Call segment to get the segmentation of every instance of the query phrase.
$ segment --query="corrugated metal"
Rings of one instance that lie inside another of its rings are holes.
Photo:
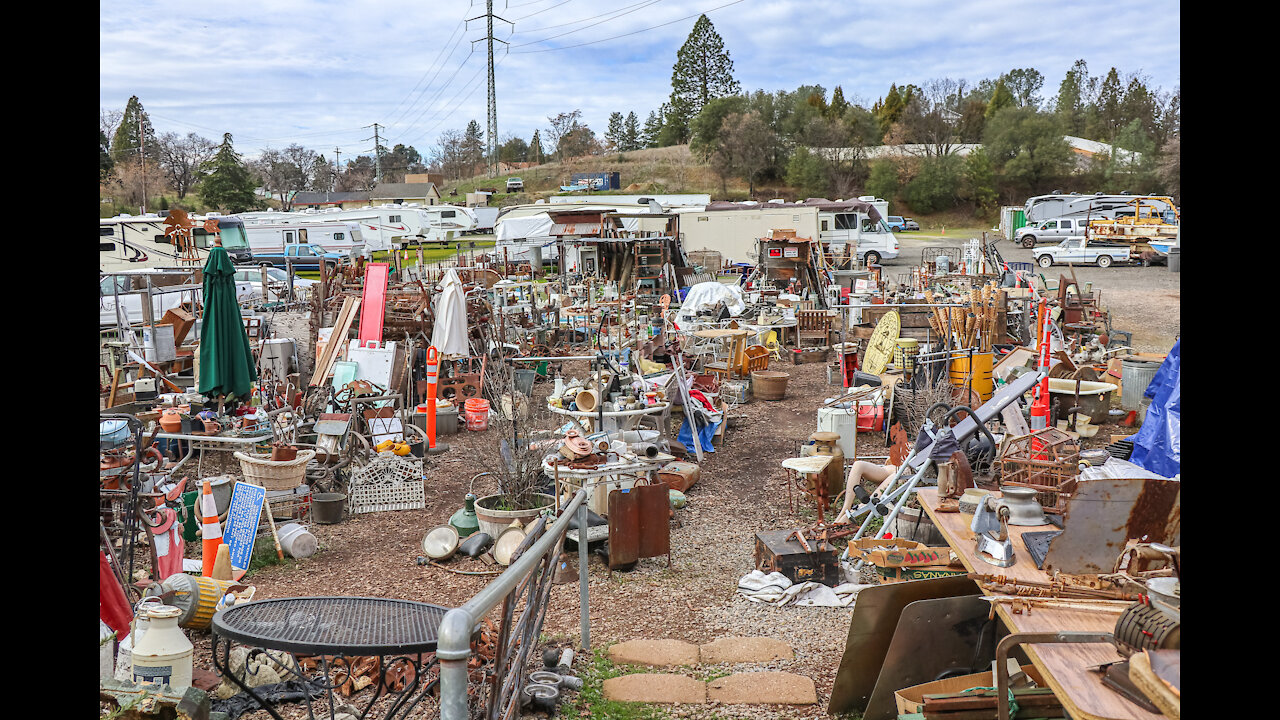
[[[598,236],[602,228],[602,223],[596,222],[592,223],[554,223],[550,235],[555,236],[575,235],[582,236]]]

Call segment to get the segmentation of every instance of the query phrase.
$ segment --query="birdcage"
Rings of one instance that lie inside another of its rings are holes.
[[[1001,446],[1001,486],[1033,488],[1037,491],[1037,499],[1047,513],[1063,514],[1068,499],[1074,491],[1079,471],[1080,449],[1078,443],[1065,432],[1055,428],[1045,428],[1025,435],[1006,437]]]

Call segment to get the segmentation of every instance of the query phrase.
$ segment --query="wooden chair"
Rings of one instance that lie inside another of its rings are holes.
[[[820,340],[822,345],[829,344],[832,319],[826,310],[799,310],[797,314],[797,347],[801,347],[805,339],[815,339]]]

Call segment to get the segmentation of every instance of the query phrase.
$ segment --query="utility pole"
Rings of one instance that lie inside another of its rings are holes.
[[[488,23],[486,37],[471,41],[474,43],[484,39],[487,43],[487,58],[488,68],[487,135],[486,140],[489,177],[497,176],[498,156],[496,95],[494,65],[493,44],[495,40],[507,44],[502,40],[493,37],[493,22],[495,18],[514,27],[513,23],[493,14],[493,0],[486,0],[486,14],[469,19],[467,22],[484,17]]]
[[[375,146],[374,150],[375,154],[375,183],[379,180],[381,175],[380,164],[380,158],[382,151],[379,134],[380,125],[376,122],[370,126],[365,126],[374,128],[374,137],[372,138],[375,142]]]
[[[339,148],[335,147],[335,173],[332,188],[336,188],[336,184],[338,180],[341,171],[340,156],[341,153]]]

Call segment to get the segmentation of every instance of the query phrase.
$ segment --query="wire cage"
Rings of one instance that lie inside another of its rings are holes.
[[[1001,448],[1001,486],[1032,488],[1037,491],[1037,499],[1047,513],[1063,514],[1068,500],[1075,489],[1079,471],[1080,445],[1066,433],[1056,428],[1045,428],[1025,435],[1004,438]]]

